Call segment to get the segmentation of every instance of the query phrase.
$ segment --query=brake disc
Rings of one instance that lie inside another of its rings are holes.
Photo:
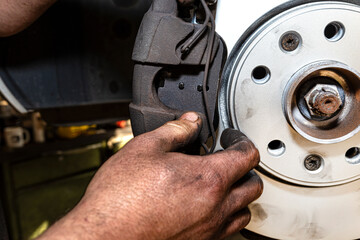
[[[357,43],[360,35],[360,10],[359,1],[290,1],[266,14],[246,31],[234,48],[225,67],[219,105],[221,124],[223,128],[232,127],[239,129],[255,142],[261,154],[261,162],[258,171],[264,181],[264,195],[250,207],[253,218],[247,230],[269,237],[279,239],[356,239],[360,237],[360,162],[360,62],[358,58],[360,51],[360,44]]]

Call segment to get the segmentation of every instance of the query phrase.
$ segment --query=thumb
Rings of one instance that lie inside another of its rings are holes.
[[[146,138],[152,139],[152,145],[153,149],[160,151],[167,152],[176,151],[176,150],[185,146],[194,141],[198,136],[202,126],[202,122],[201,118],[197,113],[193,112],[188,112],[183,115],[177,120],[168,122],[159,128],[153,131],[146,134]]]

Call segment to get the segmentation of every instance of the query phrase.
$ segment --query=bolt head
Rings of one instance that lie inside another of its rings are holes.
[[[340,94],[336,85],[328,84],[318,84],[310,90],[305,96],[304,98],[311,116],[311,117],[324,118],[330,118],[337,114],[337,113],[341,108],[343,104]]]
[[[322,157],[321,157],[318,155],[313,154],[306,157],[304,163],[305,168],[310,171],[316,171],[320,169],[323,161]]]
[[[289,33],[284,34],[281,39],[281,45],[282,49],[288,52],[291,52],[295,50],[299,47],[300,43],[300,37],[297,33],[291,32],[287,32]]]

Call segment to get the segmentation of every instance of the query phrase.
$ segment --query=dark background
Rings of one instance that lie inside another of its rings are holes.
[[[28,29],[12,37],[0,39],[0,76],[12,93],[27,110],[41,110],[45,119],[56,124],[71,124],[79,122],[96,121],[100,122],[123,118],[128,116],[128,104],[131,100],[131,91],[133,64],[131,60],[133,45],[142,17],[150,5],[151,0],[60,0],[53,6]]]

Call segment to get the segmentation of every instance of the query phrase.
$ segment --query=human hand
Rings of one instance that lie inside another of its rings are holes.
[[[43,14],[50,6],[56,2],[56,0],[18,0],[14,1],[0,1],[0,37],[5,37],[13,35],[21,31],[32,24],[35,20]]]
[[[196,113],[186,113],[179,120],[170,122],[151,132],[138,136],[131,141],[121,150],[107,161],[99,170],[89,185],[84,197],[74,209],[45,233],[40,239],[142,239],[153,240],[168,239],[222,239],[237,232],[248,224],[250,215],[247,205],[259,197],[263,187],[260,178],[254,173],[249,171],[259,163],[259,153],[249,139],[244,136],[235,135],[233,131],[224,138],[226,150],[208,156],[192,156],[181,153],[175,152],[195,140],[201,128],[201,120]]]

